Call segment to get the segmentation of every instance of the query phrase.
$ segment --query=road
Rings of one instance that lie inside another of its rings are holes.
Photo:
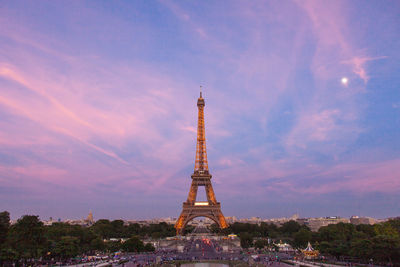
[[[189,261],[220,260],[231,260],[247,262],[252,261],[256,264],[260,264],[266,266],[282,266],[280,267],[292,266],[279,261],[281,259],[290,258],[286,253],[273,253],[254,256],[238,253],[221,252],[222,250],[215,241],[207,239],[196,239],[188,242],[184,248],[184,252],[180,253],[176,252],[156,252],[149,254],[137,254],[128,256],[129,262],[125,263],[123,267],[133,267],[150,265],[159,262],[166,263],[170,261],[182,260]]]
[[[179,260],[196,262],[197,261],[213,260],[230,261],[242,261],[246,263],[250,262],[256,264],[260,264],[266,266],[291,266],[279,261],[282,259],[288,259],[292,257],[284,253],[274,253],[254,255],[250,255],[239,252],[223,252],[222,249],[216,241],[205,238],[200,238],[198,239],[188,241],[185,246],[183,252],[171,251],[158,251],[151,253],[147,253],[135,254],[133,253],[122,255],[119,260],[123,260],[124,264],[118,264],[118,260],[115,260],[112,264],[113,266],[134,267],[138,267],[152,265],[156,263],[166,263]],[[95,266],[95,264],[91,265],[87,262],[84,266]]]

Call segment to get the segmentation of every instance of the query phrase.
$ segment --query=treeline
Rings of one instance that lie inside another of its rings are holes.
[[[176,235],[173,226],[165,223],[155,224],[144,226],[137,224],[124,225],[123,220],[99,220],[90,227],[85,227],[78,225],[72,225],[64,223],[54,223],[49,226],[44,226],[37,216],[26,215],[21,217],[15,224],[10,225],[10,214],[6,211],[0,213],[0,267],[5,262],[16,262],[31,259],[52,259],[65,260],[83,254],[92,254],[96,252],[114,252],[120,250],[131,252],[135,252],[154,251],[154,247],[150,244],[144,245],[141,239],[150,237],[157,238]],[[123,243],[116,241],[112,241],[104,242],[104,239],[109,239],[111,238],[129,238]]]
[[[261,249],[268,246],[267,238],[277,241],[281,240],[290,244],[295,248],[305,248],[310,241],[314,248],[319,250],[321,254],[333,256],[339,259],[357,259],[364,262],[369,262],[371,258],[376,262],[383,262],[381,263],[393,262],[400,263],[400,218],[396,218],[383,223],[372,225],[360,224],[362,225],[355,225],[347,223],[332,224],[321,228],[316,232],[312,232],[306,225],[301,225],[295,221],[290,221],[285,223],[279,227],[275,225],[262,222],[261,224],[235,223],[220,231],[215,224],[211,228],[213,232],[224,234],[235,233],[240,237],[242,247],[255,247]]]
[[[44,226],[37,216],[24,215],[15,224],[11,225],[9,213],[5,211],[0,213],[0,265],[4,262],[15,262],[19,260],[36,259],[58,259],[63,260],[84,254],[91,254],[97,251],[112,252],[120,250],[132,252],[153,251],[154,247],[150,244],[143,244],[142,239],[151,238],[162,238],[175,235],[174,226],[166,223],[152,224],[145,226],[134,224],[124,225],[123,220],[99,220],[90,227],[60,223],[54,223],[49,226]],[[351,258],[366,262],[372,259],[376,262],[386,263],[391,262],[400,263],[400,217],[380,224],[370,225],[356,225],[341,223],[322,227],[316,232],[312,232],[306,225],[301,225],[295,221],[289,221],[279,227],[273,224],[263,223],[259,224],[239,223],[231,224],[228,228],[221,230],[215,224],[211,226],[211,232],[227,235],[233,233],[239,235],[242,248],[255,247],[259,249],[269,246],[268,239],[278,242],[281,240],[290,244],[295,248],[305,248],[309,242],[324,255],[329,255],[338,259]],[[129,238],[126,242],[113,241],[103,242],[112,238]],[[186,226],[185,233],[190,232],[194,227]]]
[[[176,231],[173,225],[168,224],[164,222],[157,224],[144,225],[140,225],[136,223],[127,225],[124,225],[124,222],[121,220],[117,220],[111,221],[104,219],[102,219],[95,222],[90,228],[104,239],[113,238],[124,238],[132,236],[139,236],[142,238],[150,238],[157,239],[175,235]]]
[[[226,235],[232,233],[236,234],[240,237],[241,245],[244,248],[252,247],[256,245],[257,248],[264,248],[267,244],[266,239],[276,240],[290,243],[294,247],[298,248],[303,247],[311,240],[314,234],[315,237],[316,233],[311,232],[307,226],[301,225],[295,221],[291,220],[279,227],[275,224],[262,222],[259,224],[242,223],[236,222],[232,224],[227,228],[220,230],[216,224],[211,225],[211,231],[215,233]],[[256,243],[254,239],[261,240]]]

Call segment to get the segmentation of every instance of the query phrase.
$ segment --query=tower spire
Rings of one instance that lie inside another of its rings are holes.
[[[205,101],[202,97],[202,93],[200,90],[200,96],[197,102],[198,110],[198,116],[197,139],[196,152],[195,165],[194,172],[200,172],[200,173],[204,172],[208,172],[208,165],[206,147],[205,133],[204,112]],[[202,88],[201,85],[200,88]]]

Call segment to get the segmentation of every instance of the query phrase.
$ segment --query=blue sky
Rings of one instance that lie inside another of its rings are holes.
[[[25,214],[36,214],[44,218],[81,218],[92,210],[96,218],[134,218],[177,217],[188,192],[194,167],[197,109],[196,104],[200,85],[204,87],[206,131],[209,165],[217,198],[226,216],[271,218],[299,214],[304,217],[361,215],[379,217],[398,216],[400,211],[400,113],[400,35],[399,3],[395,1],[288,1],[284,2],[246,1],[215,2],[149,1],[87,1],[60,3],[52,1],[3,1],[0,5],[0,153],[0,210],[9,210],[13,219]]]

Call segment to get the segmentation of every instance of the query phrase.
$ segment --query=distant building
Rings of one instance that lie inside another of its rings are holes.
[[[86,227],[88,227],[94,224],[95,223],[92,212],[90,211],[87,217],[87,218],[80,219],[76,220],[72,219],[67,219],[62,222],[65,223],[72,225],[78,225]],[[59,219],[59,222],[61,222],[61,219]]]
[[[283,224],[292,220],[294,221],[298,221],[299,219],[299,215],[297,214],[295,214],[290,217],[275,218],[269,219],[265,219],[261,221],[268,223],[271,223],[279,227],[283,225]]]
[[[309,227],[311,230],[312,231],[318,231],[320,227],[326,226],[331,224],[344,223],[350,223],[350,220],[346,218],[342,218],[337,216],[333,216],[331,217],[315,218],[311,218],[306,221],[305,220],[305,225]]]
[[[225,218],[229,225],[236,222],[256,224],[260,225],[262,222],[275,224],[279,227],[283,225],[283,224],[292,220],[298,222],[299,224],[308,226],[313,231],[317,231],[321,227],[342,222],[343,223],[351,223],[355,225],[362,224],[370,224],[370,225],[383,222],[389,219],[377,219],[369,217],[365,217],[353,216],[349,219],[336,216],[316,218],[300,218],[298,214],[294,214],[292,217],[288,217],[265,219],[258,217],[245,218],[239,219],[234,216]],[[143,225],[158,224],[162,222],[169,224],[175,224],[177,219],[178,218],[168,217],[166,218],[159,218],[143,220],[124,220],[124,225],[135,224]],[[75,220],[67,219],[62,222],[74,225],[89,226],[93,225],[95,222],[92,211],[90,211],[87,218]],[[205,217],[198,220],[192,220],[187,224],[196,227],[200,223],[208,227],[215,223],[214,221]],[[57,222],[61,222],[61,219],[55,220],[51,217],[48,221],[43,221],[44,225],[50,225]],[[16,223],[15,219],[11,224]]]
[[[239,222],[244,223],[256,224],[260,224],[262,220],[260,217],[253,217],[251,218],[245,218],[238,220]]]
[[[43,225],[48,226],[52,225],[53,223],[54,222],[52,217],[50,217],[48,221],[42,221],[43,223]]]
[[[299,218],[295,220],[297,221],[296,222],[300,224],[301,225],[305,225],[306,223],[309,219],[305,218]]]
[[[230,217],[225,217],[226,220],[228,224],[231,224],[236,222],[239,220],[234,216]]]
[[[147,226],[151,224],[158,224],[162,222],[164,222],[168,224],[175,224],[176,220],[177,220],[176,218],[168,217],[166,218],[160,218],[145,220],[124,220],[124,224],[126,225],[133,224],[138,224],[143,226],[143,225]]]
[[[294,220],[295,221],[299,219],[299,214],[297,213],[293,215],[290,219],[290,220]]]
[[[373,218],[367,217],[352,216],[350,219],[350,223],[356,225],[363,224],[367,224],[372,225],[378,222],[377,221],[377,220]]]
[[[93,216],[92,211],[90,211],[85,221],[89,226],[93,224],[94,224],[94,220]]]

